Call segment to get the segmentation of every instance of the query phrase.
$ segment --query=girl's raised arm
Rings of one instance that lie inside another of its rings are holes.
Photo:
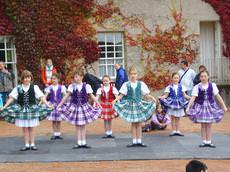
[[[102,107],[99,102],[97,98],[91,93],[89,95],[92,100],[98,105],[101,110],[102,108]]]
[[[145,95],[144,97],[148,98],[146,99],[152,99],[155,103],[156,101],[156,99],[154,98],[155,97],[149,94]]]
[[[216,98],[220,104],[222,108],[225,112],[228,110],[222,98],[219,94],[219,93],[215,96]]]
[[[158,97],[160,99],[166,99],[169,95],[169,93],[164,93],[163,95]]]
[[[67,92],[57,107],[58,110],[66,101],[69,97],[71,93],[69,92]]]
[[[190,99],[189,103],[186,109],[186,113],[188,114],[190,108],[194,102],[196,97],[194,96],[193,95]]]
[[[117,96],[115,100],[113,100],[112,104],[114,104],[119,100],[123,98],[124,94],[119,94],[121,95]]]
[[[14,98],[10,96],[6,103],[5,104],[1,109],[0,107],[0,111],[1,111],[8,107],[14,100]]]
[[[42,96],[40,99],[42,103],[44,103],[47,107],[52,108],[54,107],[48,103],[45,96]]]
[[[183,93],[183,97],[187,99],[190,99],[192,97],[188,96],[184,91]]]

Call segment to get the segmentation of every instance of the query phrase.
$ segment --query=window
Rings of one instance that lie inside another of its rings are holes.
[[[121,64],[124,68],[124,46],[123,33],[121,32],[99,32],[97,36],[99,48],[100,48],[99,68],[99,76],[101,77],[106,74],[107,75],[108,75],[112,78],[110,79],[115,79],[116,75],[116,72],[114,66],[117,63]]]
[[[11,36],[0,36],[0,60],[3,60],[5,62],[6,66],[6,67],[9,71],[14,73],[16,75],[14,76],[18,76],[16,74],[16,53],[13,37]]]

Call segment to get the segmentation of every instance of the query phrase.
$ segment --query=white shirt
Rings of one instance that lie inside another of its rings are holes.
[[[148,87],[144,82],[140,81],[141,85],[141,92],[142,96],[143,96],[150,93],[150,89],[149,91]],[[130,81],[126,82],[125,82],[120,89],[119,92],[124,95],[127,95],[127,90],[128,92],[127,87],[127,83]],[[134,82],[129,82],[131,83],[131,86],[134,90],[137,86],[137,82],[133,83]]]
[[[180,83],[186,88],[186,91],[188,91],[192,90],[193,86],[193,81],[196,75],[195,71],[189,68],[189,69],[184,76],[183,75],[185,72],[183,69],[180,69],[178,72],[181,78],[182,76],[183,76],[182,80],[181,81]]]
[[[34,85],[34,87],[35,95],[36,99],[40,99],[39,98],[44,96],[43,92],[41,91],[37,85]],[[19,98],[18,97],[18,87],[19,86],[15,87],[12,91],[9,96],[13,97],[15,99]],[[23,90],[26,92],[29,90],[30,86],[29,84],[28,86],[21,84],[23,85],[21,85]]]
[[[178,87],[178,84],[176,85],[173,84],[173,89],[175,92],[177,96]],[[165,90],[164,92],[166,93],[170,93],[170,86],[172,85],[168,85]],[[182,84],[182,92],[185,92],[186,90],[186,89]]]
[[[46,78],[48,82],[50,82],[52,77],[52,72],[53,74],[52,69],[53,71],[53,66],[51,66],[49,70],[48,66],[46,66]]]
[[[46,94],[47,93],[50,93],[50,90],[53,89],[55,94],[56,94],[56,93],[58,89],[59,85],[54,85],[56,86],[53,85],[51,85],[45,89]],[[65,94],[66,92],[66,87],[63,85],[61,85],[61,93]]]
[[[198,95],[198,90],[199,92],[198,88],[199,84],[201,84],[203,89],[207,90],[208,88],[208,84],[205,84],[205,85],[201,83],[200,83],[195,86],[194,87],[192,91],[192,94],[190,95],[197,97]],[[213,91],[213,95],[216,96],[219,92],[219,91],[215,83],[212,83]]]
[[[78,89],[79,93],[82,89],[83,83],[79,84],[73,83],[74,84],[70,84],[68,87],[67,91],[71,93],[73,93],[73,89],[74,90]],[[89,94],[93,93],[93,91],[90,85],[88,84],[86,84],[86,93]]]
[[[107,96],[110,89],[110,85],[106,86],[103,86],[103,88],[105,92],[106,96]],[[113,91],[113,92],[114,95],[118,95],[119,94],[118,90],[114,87],[112,87]],[[102,93],[102,92],[101,88],[99,88],[96,93],[97,95],[101,95]]]

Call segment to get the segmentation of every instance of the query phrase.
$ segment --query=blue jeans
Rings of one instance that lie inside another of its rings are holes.
[[[2,96],[3,105],[4,103],[5,105],[7,98],[8,100],[9,92],[0,92],[0,93]]]

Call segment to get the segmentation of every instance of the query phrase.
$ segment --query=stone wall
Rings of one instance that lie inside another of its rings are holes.
[[[121,12],[127,16],[136,15],[140,16],[144,19],[145,25],[149,28],[154,28],[158,24],[163,28],[169,28],[172,24],[172,20],[170,12],[170,8],[175,4],[177,9],[180,9],[180,1],[182,6],[183,16],[185,19],[188,27],[187,34],[198,34],[199,36],[200,30],[200,21],[219,21],[219,16],[215,12],[210,5],[200,0],[140,0],[114,0],[115,4],[119,6],[121,10]],[[139,48],[128,46],[130,45],[125,45],[125,67],[127,68],[132,65],[136,65],[141,76],[143,71],[143,66],[139,64],[141,64],[140,60],[140,56],[141,52]],[[190,67],[197,71],[199,64],[199,55],[196,62]],[[134,28],[126,28],[129,32],[134,33],[138,33],[139,30],[135,30]],[[96,76],[98,73],[98,63],[94,63],[93,66],[96,71]],[[97,27],[97,31],[113,31],[111,30],[107,30],[104,28]],[[155,97],[163,92],[161,91],[154,91],[153,89]],[[175,66],[171,68],[171,71],[177,71],[179,68]],[[124,28],[121,28],[116,31],[124,31]],[[99,0],[102,3],[107,1],[105,0]],[[198,42],[199,45],[199,39]]]

